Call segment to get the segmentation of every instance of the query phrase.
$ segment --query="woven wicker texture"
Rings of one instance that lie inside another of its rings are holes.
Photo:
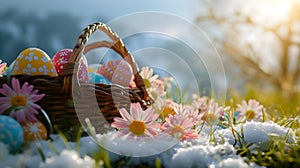
[[[4,83],[8,84],[10,78],[14,77],[20,80],[21,85],[26,82],[32,85],[42,93],[47,94],[41,101],[37,102],[46,112],[54,126],[55,124],[60,130],[65,131],[72,130],[73,127],[81,124],[85,125],[85,119],[88,118],[96,129],[97,132],[101,132],[105,124],[112,122],[114,117],[119,116],[119,108],[125,108],[129,110],[130,102],[138,102],[145,109],[153,102],[146,90],[142,77],[139,75],[137,66],[133,58],[124,45],[121,39],[114,33],[104,23],[94,23],[86,27],[79,36],[73,50],[73,54],[69,62],[64,69],[60,76],[53,77],[42,75],[13,75],[10,77],[0,77],[0,88]],[[120,55],[121,55],[123,59],[129,63],[133,71],[135,85],[136,83],[137,88],[126,88],[119,85],[113,85],[80,83],[77,78],[78,67],[81,56],[94,48],[106,47],[112,49]],[[98,30],[103,31],[111,40],[111,42],[105,41],[100,41],[87,45],[88,40],[93,33]],[[37,116],[42,123],[47,127],[49,124],[42,113]]]

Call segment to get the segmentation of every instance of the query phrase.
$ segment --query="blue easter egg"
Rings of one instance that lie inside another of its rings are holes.
[[[97,73],[93,72],[89,72],[89,83],[97,83],[106,84],[108,85],[112,83],[107,79],[101,75]]]
[[[24,135],[23,130],[21,126],[16,120],[11,117],[2,115],[0,115],[0,141],[8,145],[9,149],[12,151],[16,151],[21,148],[21,146],[24,142]]]

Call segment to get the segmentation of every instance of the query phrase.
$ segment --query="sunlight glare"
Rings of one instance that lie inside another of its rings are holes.
[[[292,0],[252,0],[254,1],[249,1],[248,6],[247,4],[248,11],[252,18],[255,22],[263,24],[267,26],[273,26],[279,24],[288,22],[290,18],[291,12],[291,11],[293,7],[292,5],[294,1]]]
[[[264,16],[270,21],[274,22],[278,22],[287,21],[289,17],[291,6],[291,0],[268,0],[264,1],[260,1],[258,2],[263,4],[261,4],[263,8],[261,12],[262,16]]]

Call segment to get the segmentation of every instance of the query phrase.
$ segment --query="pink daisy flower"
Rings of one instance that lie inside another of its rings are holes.
[[[177,106],[174,109],[175,113],[179,115],[186,116],[189,118],[191,118],[194,125],[197,125],[201,120],[201,115],[199,115],[199,111],[192,106],[185,105],[181,105],[181,104]]]
[[[172,85],[172,81],[173,83],[174,79],[173,77],[164,77],[160,79],[164,84],[165,90],[168,90]]]
[[[140,74],[144,80],[144,81],[146,88],[150,88],[151,87],[153,82],[159,79],[157,78],[160,77],[156,74],[157,75],[153,75],[153,69],[148,67],[143,67],[140,73]]]
[[[218,103],[215,102],[214,99],[211,99],[208,103],[207,110],[202,113],[202,118],[201,118],[206,124],[211,125],[212,125],[217,122],[220,117],[223,113],[223,107],[219,106]]]
[[[238,104],[237,107],[237,111],[240,112],[237,117],[237,120],[241,121],[252,120],[256,120],[254,119],[261,120],[262,120],[262,117],[263,107],[258,101],[251,99],[248,102],[248,103],[244,100],[243,99],[242,104]]]
[[[182,140],[193,139],[198,138],[199,135],[197,134],[195,130],[192,129],[193,125],[194,125],[192,119],[187,116],[179,115],[177,114],[173,116],[171,115],[165,119],[166,123],[163,124],[161,128],[161,130],[167,133],[173,137],[179,139],[177,140]]]
[[[165,93],[164,82],[162,80],[158,79],[159,77],[156,73],[154,76],[153,71],[153,69],[148,67],[143,67],[140,73],[140,74],[144,80],[145,86],[148,92],[154,99],[154,100],[159,99],[161,99],[162,96],[165,96],[166,92]]]
[[[130,113],[128,113],[126,109],[123,108],[119,110],[120,116],[121,114],[122,118],[118,117],[114,117],[114,122],[110,125],[115,128],[120,129],[120,135],[127,136],[132,136],[136,138],[139,137],[148,136],[152,137],[159,134],[157,130],[160,128],[161,125],[155,121],[159,118],[159,114],[155,113],[153,109],[151,107],[143,111],[139,103],[132,103],[130,107]]]
[[[34,122],[37,121],[35,114],[38,114],[41,107],[34,103],[42,99],[45,95],[46,94],[38,94],[38,90],[33,90],[33,85],[29,85],[26,81],[21,88],[20,84],[18,79],[12,78],[11,84],[12,88],[5,84],[4,83],[1,89],[0,87],[0,93],[5,96],[4,97],[0,97],[0,114],[4,113],[5,112],[9,112],[10,117],[15,117],[19,122],[26,121],[26,120]]]
[[[0,78],[4,72],[4,70],[7,64],[6,63],[2,63],[2,60],[0,60]]]
[[[202,97],[197,97],[193,100],[192,105],[197,109],[199,109],[197,110],[204,112],[202,111],[207,111],[208,105],[208,98],[204,96]]]
[[[158,109],[160,110],[161,115],[162,119],[166,118],[170,115],[174,116],[176,114],[175,109],[178,105],[179,106],[177,103],[170,99],[165,99],[167,100],[163,100],[160,104]],[[155,102],[156,104],[158,103],[156,102]]]
[[[153,97],[161,97],[165,95],[166,93],[164,89],[164,83],[160,80],[155,80],[153,81],[152,81],[150,89],[149,87],[149,92],[153,93],[154,94]]]

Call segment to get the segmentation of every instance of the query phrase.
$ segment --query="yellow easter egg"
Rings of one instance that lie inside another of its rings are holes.
[[[47,131],[44,125],[39,121],[35,122],[27,121],[22,123],[21,122],[22,129],[23,127],[24,136],[24,140],[25,142],[29,142],[37,140],[46,140],[47,138]]]
[[[20,53],[16,59],[12,69],[12,75],[22,75],[20,74],[27,75],[40,75],[57,76],[57,73],[55,68],[50,58],[45,52],[40,49],[36,48],[27,48]]]

